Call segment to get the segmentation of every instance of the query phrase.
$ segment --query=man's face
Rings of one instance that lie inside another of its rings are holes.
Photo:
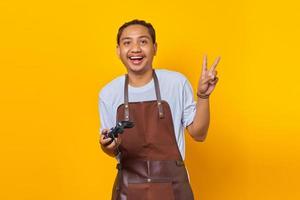
[[[152,62],[157,50],[157,44],[153,44],[152,39],[149,33],[147,28],[141,25],[130,25],[124,29],[121,35],[119,44],[117,47],[117,53],[122,62],[126,67],[128,71],[139,74],[143,73],[152,68]]]

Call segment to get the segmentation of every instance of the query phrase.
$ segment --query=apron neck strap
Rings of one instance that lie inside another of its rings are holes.
[[[163,118],[164,116],[162,104],[161,100],[161,96],[160,91],[158,79],[154,69],[153,70],[153,74],[152,72],[154,82],[156,95],[158,108],[159,114],[159,118]],[[127,73],[125,76],[124,94],[124,104],[125,108],[124,109],[124,113],[125,121],[129,121],[129,103],[128,90],[129,78]]]

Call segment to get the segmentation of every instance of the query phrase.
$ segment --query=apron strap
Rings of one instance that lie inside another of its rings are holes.
[[[159,118],[163,118],[164,116],[164,114],[162,104],[160,91],[158,79],[154,69],[153,70],[153,76],[155,88],[156,95],[158,108],[159,114]],[[125,121],[129,121],[129,103],[128,90],[129,78],[127,73],[125,76],[124,94],[124,104],[125,108],[124,109],[124,113]]]
[[[129,104],[128,100],[129,102],[128,93],[128,86],[129,78],[127,73],[125,76],[124,94],[124,104],[125,108],[124,109],[124,113],[125,121],[129,121]]]
[[[163,109],[161,101],[161,97],[159,85],[158,79],[154,69],[153,70],[153,76],[155,87],[156,94],[158,107],[159,113],[159,118],[163,118],[164,116]]]

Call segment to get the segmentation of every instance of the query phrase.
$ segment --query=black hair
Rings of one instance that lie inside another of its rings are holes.
[[[153,44],[157,43],[156,42],[156,37],[155,30],[152,25],[151,23],[147,23],[146,21],[142,20],[135,19],[131,21],[125,23],[119,28],[117,36],[117,43],[119,46],[120,40],[119,42],[122,33],[125,28],[131,25],[141,25],[147,28],[150,35],[152,39]]]

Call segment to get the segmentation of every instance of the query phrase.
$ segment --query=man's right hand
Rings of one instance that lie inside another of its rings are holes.
[[[121,139],[120,137],[116,138],[115,139],[111,144],[107,144],[113,139],[111,138],[105,138],[105,134],[109,132],[109,129],[103,129],[101,134],[99,142],[101,147],[104,152],[110,156],[115,157],[117,153],[116,151],[118,146],[121,144]]]

